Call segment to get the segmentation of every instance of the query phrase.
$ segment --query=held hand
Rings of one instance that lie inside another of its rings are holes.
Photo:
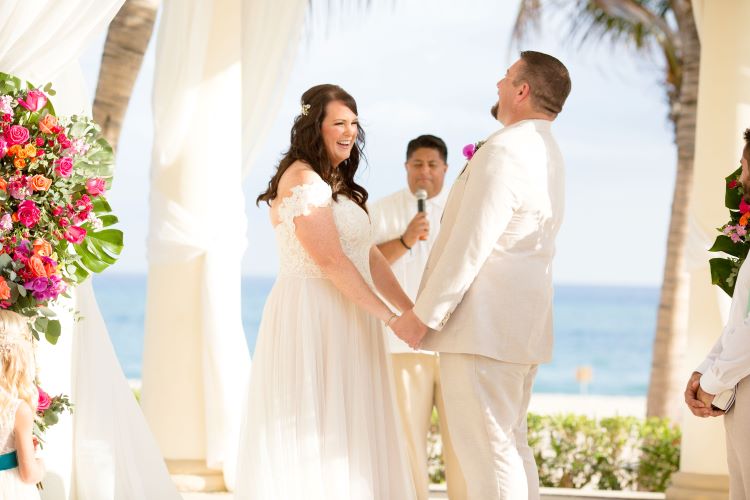
[[[719,416],[725,413],[712,407],[712,402],[715,396],[716,395],[708,393],[701,388],[699,383],[697,390],[697,399],[706,405],[711,411],[710,416]]]
[[[723,412],[716,410],[712,410],[711,406],[712,395],[706,402],[707,397],[705,396],[699,398],[699,392],[703,393],[703,395],[708,395],[700,387],[700,381],[701,373],[697,372],[693,372],[688,382],[684,395],[687,406],[694,415],[703,418],[711,416],[717,416],[723,414]]]
[[[402,237],[408,246],[412,247],[416,244],[418,240],[426,240],[429,234],[429,222],[425,213],[421,212],[416,214],[407,227],[407,228]]]
[[[391,323],[391,327],[395,334],[413,349],[418,349],[428,329],[413,312],[411,309],[404,312],[401,316]]]

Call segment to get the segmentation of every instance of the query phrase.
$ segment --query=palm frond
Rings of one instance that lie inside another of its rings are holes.
[[[542,0],[521,0],[512,31],[512,41],[518,41],[525,40],[528,35],[526,30],[538,31],[541,25],[542,9]]]

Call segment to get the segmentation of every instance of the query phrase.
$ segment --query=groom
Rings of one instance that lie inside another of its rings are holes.
[[[411,346],[440,352],[440,368],[447,420],[458,461],[465,476],[469,500],[539,499],[538,475],[526,434],[526,414],[537,365],[552,359],[552,261],[555,250],[555,238],[562,222],[564,195],[564,163],[550,126],[560,112],[572,86],[567,69],[558,59],[544,53],[525,51],[497,84],[498,100],[491,112],[505,126],[483,142],[453,185],[446,204],[440,232],[429,257],[415,306],[394,322],[393,330]]]

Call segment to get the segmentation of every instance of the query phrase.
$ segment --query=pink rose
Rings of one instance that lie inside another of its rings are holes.
[[[6,140],[2,137],[0,137],[0,158],[2,158],[6,155],[8,148],[8,144]]]
[[[65,239],[71,243],[76,244],[80,244],[84,239],[86,235],[86,230],[80,227],[76,226],[69,226],[65,231],[64,235]]]
[[[48,393],[47,393],[41,388],[37,386],[38,392],[38,401],[37,412],[42,412],[48,409],[51,405],[51,398]]]
[[[19,104],[28,110],[34,112],[38,111],[45,106],[47,102],[47,97],[42,91],[36,90],[30,90],[27,94],[26,99],[18,99]]]
[[[68,177],[72,174],[73,166],[73,160],[69,157],[63,157],[58,160],[55,168],[55,172],[62,177]]]
[[[106,190],[105,181],[101,178],[91,178],[86,181],[86,189],[88,193],[92,196],[96,196],[104,194]]]
[[[22,126],[18,125],[13,125],[5,131],[5,138],[9,145],[22,144],[26,143],[29,139],[29,130]]]
[[[21,223],[28,228],[35,226],[40,219],[41,213],[33,200],[24,200],[18,205],[17,216]]]
[[[463,154],[467,159],[467,160],[471,160],[476,150],[476,148],[474,144],[468,144],[463,148],[462,152]]]
[[[749,204],[745,201],[744,197],[741,197],[739,208],[740,212],[743,214],[750,212],[750,204]]]

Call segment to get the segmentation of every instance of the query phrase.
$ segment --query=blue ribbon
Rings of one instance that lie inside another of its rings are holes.
[[[16,450],[12,452],[0,455],[0,471],[12,469],[17,467],[18,465],[17,455]]]

